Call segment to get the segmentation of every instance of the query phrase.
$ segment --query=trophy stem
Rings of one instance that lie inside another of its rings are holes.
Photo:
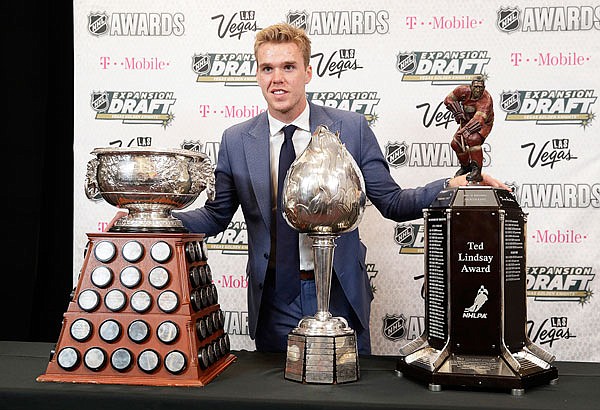
[[[317,311],[315,318],[321,321],[325,321],[332,317],[329,311],[330,294],[334,251],[336,245],[335,242],[337,235],[325,234],[317,234],[315,235],[309,235],[313,242],[312,246],[314,263],[316,293],[317,297]]]

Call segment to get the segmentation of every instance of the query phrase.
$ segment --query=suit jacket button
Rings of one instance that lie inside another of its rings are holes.
[[[263,255],[266,260],[268,260],[270,255],[268,254],[270,253],[264,253],[264,255]]]
[[[263,283],[261,283],[263,282],[259,283],[259,289],[261,289],[262,291],[263,287]]]

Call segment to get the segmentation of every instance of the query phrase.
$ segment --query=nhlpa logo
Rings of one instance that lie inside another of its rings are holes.
[[[520,100],[518,91],[512,91],[508,92],[503,92],[501,95],[501,99],[500,104],[502,109],[508,113],[512,113],[517,112],[520,108]]]
[[[401,143],[395,142],[386,144],[385,150],[385,154],[386,160],[388,164],[394,167],[399,167],[407,164],[407,151],[408,147],[405,142]]]
[[[500,30],[504,32],[509,33],[516,31],[520,26],[520,20],[519,22],[520,14],[520,10],[517,8],[501,8],[497,13],[497,26]]]
[[[464,309],[463,318],[487,318],[487,313],[477,313],[487,301],[489,292],[482,284],[477,292],[472,305]]]
[[[306,31],[308,30],[308,13],[304,11],[304,12],[295,11],[287,14],[286,19],[289,24]]]
[[[406,333],[406,319],[403,314],[397,315],[392,315],[386,314],[383,320],[383,336],[387,339],[394,341],[401,339]]]
[[[413,51],[412,53],[402,53],[398,54],[397,59],[397,64],[396,68],[403,73],[410,73],[414,72],[417,66],[416,59],[416,55]]]
[[[99,36],[107,34],[109,29],[108,24],[108,17],[106,13],[95,13],[97,14],[92,14],[88,16],[88,30],[92,35]]]
[[[203,54],[195,54],[192,58],[192,68],[193,72],[199,75],[205,75],[209,73],[211,68],[210,57],[207,53]]]

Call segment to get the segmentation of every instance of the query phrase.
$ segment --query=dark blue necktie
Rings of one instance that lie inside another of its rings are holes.
[[[297,297],[300,291],[299,262],[299,241],[298,232],[293,228],[284,220],[282,212],[284,208],[282,204],[283,190],[283,186],[287,171],[295,158],[295,154],[292,137],[297,127],[293,125],[289,125],[283,128],[284,134],[284,141],[281,148],[279,160],[277,201],[276,220],[276,291],[285,301],[289,303]]]

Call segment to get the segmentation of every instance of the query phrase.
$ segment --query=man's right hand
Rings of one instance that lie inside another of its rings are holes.
[[[115,224],[117,220],[128,215],[128,211],[122,210],[118,210],[114,217],[112,219],[108,224],[106,227],[106,231],[107,231]]]

